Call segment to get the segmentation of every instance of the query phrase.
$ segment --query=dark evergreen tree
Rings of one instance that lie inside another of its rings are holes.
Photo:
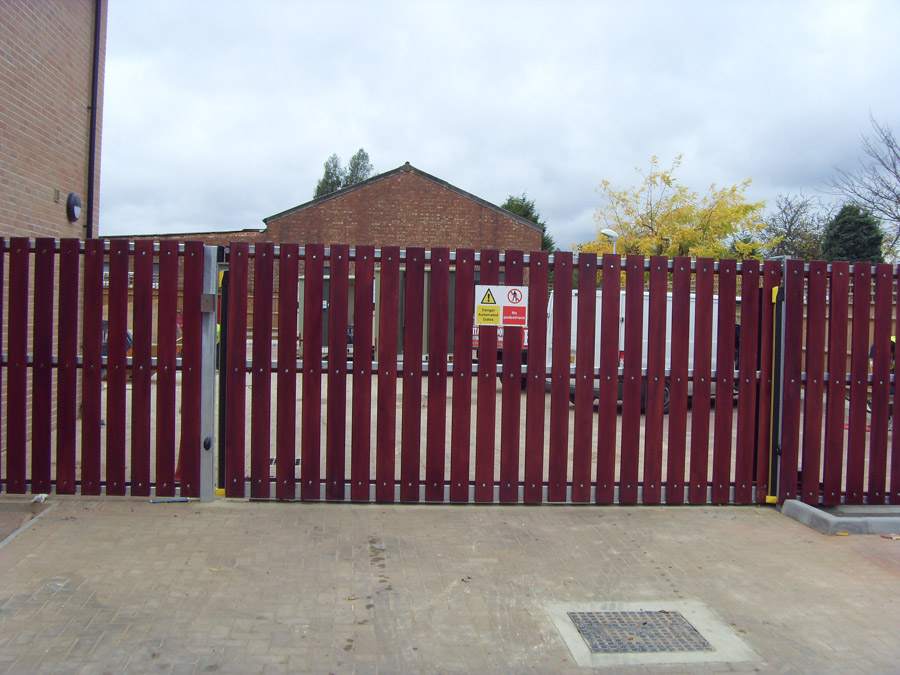
[[[540,226],[542,234],[542,245],[541,250],[548,251],[553,251],[557,250],[556,242],[548,232],[546,223],[541,218],[540,214],[536,209],[534,200],[529,200],[524,192],[520,195],[510,195],[501,207]]]
[[[869,212],[854,204],[848,204],[843,207],[838,214],[826,227],[822,249],[823,257],[827,260],[841,260],[853,262],[864,262],[877,263],[884,262],[882,246],[884,235],[876,218]]]
[[[335,153],[325,161],[323,177],[318,181],[314,194],[314,199],[322,197],[338,190],[366,180],[372,175],[374,169],[369,159],[369,154],[361,147],[350,159],[346,170],[342,168],[339,158]]]

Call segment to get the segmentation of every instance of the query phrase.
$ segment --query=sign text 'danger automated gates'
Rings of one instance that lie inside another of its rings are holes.
[[[503,327],[527,327],[528,287],[518,286],[478,285],[475,288],[475,325]]]

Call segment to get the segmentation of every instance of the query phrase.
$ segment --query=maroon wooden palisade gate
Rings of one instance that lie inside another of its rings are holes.
[[[893,435],[891,336],[895,333],[898,268],[890,265],[745,261],[605,255],[383,247],[234,243],[229,250],[228,349],[220,369],[227,382],[225,401],[225,492],[232,497],[345,501],[678,504],[764,503],[768,494],[822,503],[900,503],[900,440]],[[159,244],[14,238],[2,242],[3,329],[6,427],[0,485],[8,493],[38,492],[197,496],[199,475],[200,331],[203,246],[197,242]],[[502,328],[503,358],[497,359],[498,329],[481,326],[477,351],[472,350],[474,285],[506,283],[529,286],[528,347],[519,328]],[[784,284],[783,387],[773,392],[773,359],[777,351],[773,291]],[[769,486],[772,403],[782,399],[777,489]],[[180,293],[184,319],[182,357],[176,358],[175,321]],[[739,366],[713,369],[712,362],[733,363],[736,325],[740,327]],[[735,401],[710,398],[713,383],[718,393],[736,391]],[[354,335],[353,361],[345,357],[348,326]],[[110,332],[105,360],[100,336],[104,318]],[[129,328],[135,337],[129,358],[124,337]],[[546,347],[548,322],[555,337],[548,357]],[[624,316],[625,344],[618,344],[618,325]],[[603,282],[600,300],[594,302],[596,280]],[[641,324],[648,325],[645,360]],[[546,314],[552,284],[553,315]],[[110,289],[104,309],[104,276]],[[570,336],[573,315],[579,328]]]

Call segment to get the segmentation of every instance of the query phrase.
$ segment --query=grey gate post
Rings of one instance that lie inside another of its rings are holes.
[[[217,306],[216,308],[218,266],[216,246],[204,246],[204,266],[201,303],[201,354],[201,414],[200,421],[201,439],[200,486],[200,502],[212,501],[215,494],[216,473],[215,468],[215,393],[215,373]]]

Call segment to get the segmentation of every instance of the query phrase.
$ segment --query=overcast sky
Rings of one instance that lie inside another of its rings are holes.
[[[900,132],[900,2],[623,1],[619,2],[449,2],[217,0],[109,0],[102,152],[100,235],[228,230],[264,227],[261,219],[310,200],[326,159],[336,152],[344,163],[362,146],[379,174],[405,162],[497,205],[523,191],[534,201],[561,248],[595,237],[594,211],[601,202],[596,188],[604,178],[621,188],[640,182],[633,169],[657,155],[664,166],[683,153],[679,182],[699,191],[753,179],[749,197],[770,202],[780,193],[818,194],[835,167],[854,168],[860,155],[860,135],[870,131],[869,114]]]

